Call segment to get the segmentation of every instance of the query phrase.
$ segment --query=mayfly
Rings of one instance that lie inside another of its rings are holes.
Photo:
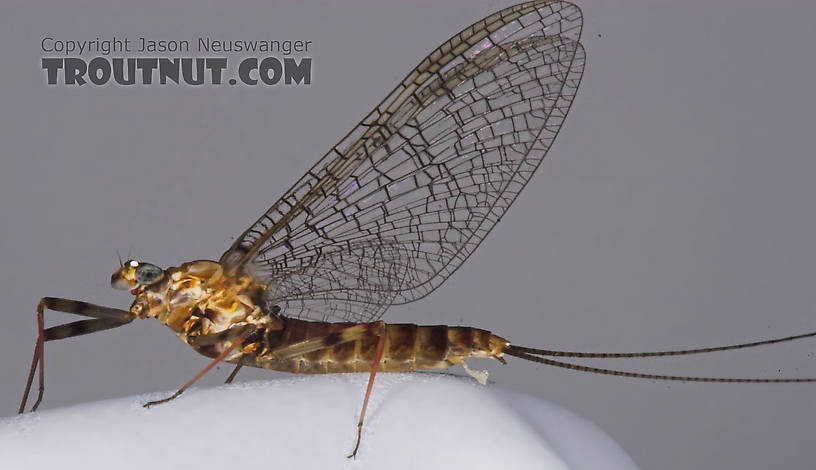
[[[305,374],[369,372],[369,379],[358,422],[356,444],[350,458],[357,453],[368,400],[376,373],[446,368],[458,364],[483,384],[487,374],[467,368],[466,358],[490,358],[504,363],[506,355],[573,370],[637,378],[710,382],[815,382],[816,378],[739,378],[667,376],[589,367],[557,360],[552,357],[604,358],[681,355],[736,349],[812,336],[816,333],[712,348],[633,353],[583,353],[521,347],[484,329],[385,323],[379,320],[389,306],[413,302],[431,293],[462,265],[511,206],[544,158],[564,122],[582,77],[586,57],[581,43],[582,11],[567,2],[534,2],[505,8],[469,26],[431,52],[391,93],[238,238],[217,261],[199,260],[166,269],[133,259],[121,264],[111,277],[112,287],[129,290],[136,297],[128,311],[60,298],[44,297],[37,307],[38,338],[19,411],[23,413],[35,374],[39,368],[39,392],[32,411],[41,403],[44,391],[44,342],[120,327],[138,318],[154,318],[212,362],[170,397],[144,404],[150,406],[173,399],[222,360],[236,365],[226,382],[231,382],[242,365]],[[45,309],[81,315],[89,318],[45,329]]]

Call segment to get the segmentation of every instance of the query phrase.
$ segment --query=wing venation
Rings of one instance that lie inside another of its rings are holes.
[[[370,321],[379,317],[389,305],[410,302],[429,294],[467,259],[507,210],[542,161],[562,125],[580,83],[585,59],[580,39],[582,17],[579,7],[565,2],[539,2],[509,7],[467,28],[431,53],[369,115],[329,152],[233,244],[220,260],[230,269],[244,269],[268,285],[267,302],[281,306],[284,314],[319,320]]]

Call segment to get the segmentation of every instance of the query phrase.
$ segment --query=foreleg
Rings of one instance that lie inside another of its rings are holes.
[[[35,373],[39,367],[39,385],[37,399],[30,411],[35,411],[41,403],[44,393],[44,342],[67,338],[115,328],[131,322],[135,317],[130,311],[101,306],[85,302],[62,298],[44,297],[39,302],[37,308],[37,325],[38,333],[33,356],[28,377],[18,412],[23,414]],[[77,321],[45,329],[44,324],[44,313],[45,309],[89,317],[93,319]]]

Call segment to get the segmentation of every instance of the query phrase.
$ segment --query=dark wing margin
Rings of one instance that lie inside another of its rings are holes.
[[[241,235],[219,261],[229,269],[243,269],[268,285],[267,301],[281,306],[284,314],[318,320],[373,321],[390,305],[411,302],[433,291],[468,258],[511,205],[546,155],[568,112],[582,77],[585,57],[580,41],[582,18],[580,8],[567,2],[537,2],[508,7],[463,30],[426,57],[381,103],[315,165],[260,218]]]

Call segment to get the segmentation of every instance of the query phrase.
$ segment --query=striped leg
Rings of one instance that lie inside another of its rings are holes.
[[[37,319],[38,335],[27,381],[18,412],[23,414],[35,373],[39,367],[39,384],[37,400],[31,408],[32,412],[36,410],[42,401],[44,393],[44,342],[72,337],[115,328],[128,323],[133,320],[134,316],[130,311],[101,306],[84,302],[61,298],[45,297],[39,301],[37,308]],[[44,324],[44,313],[45,309],[89,317],[93,319],[77,321],[45,329]]]

